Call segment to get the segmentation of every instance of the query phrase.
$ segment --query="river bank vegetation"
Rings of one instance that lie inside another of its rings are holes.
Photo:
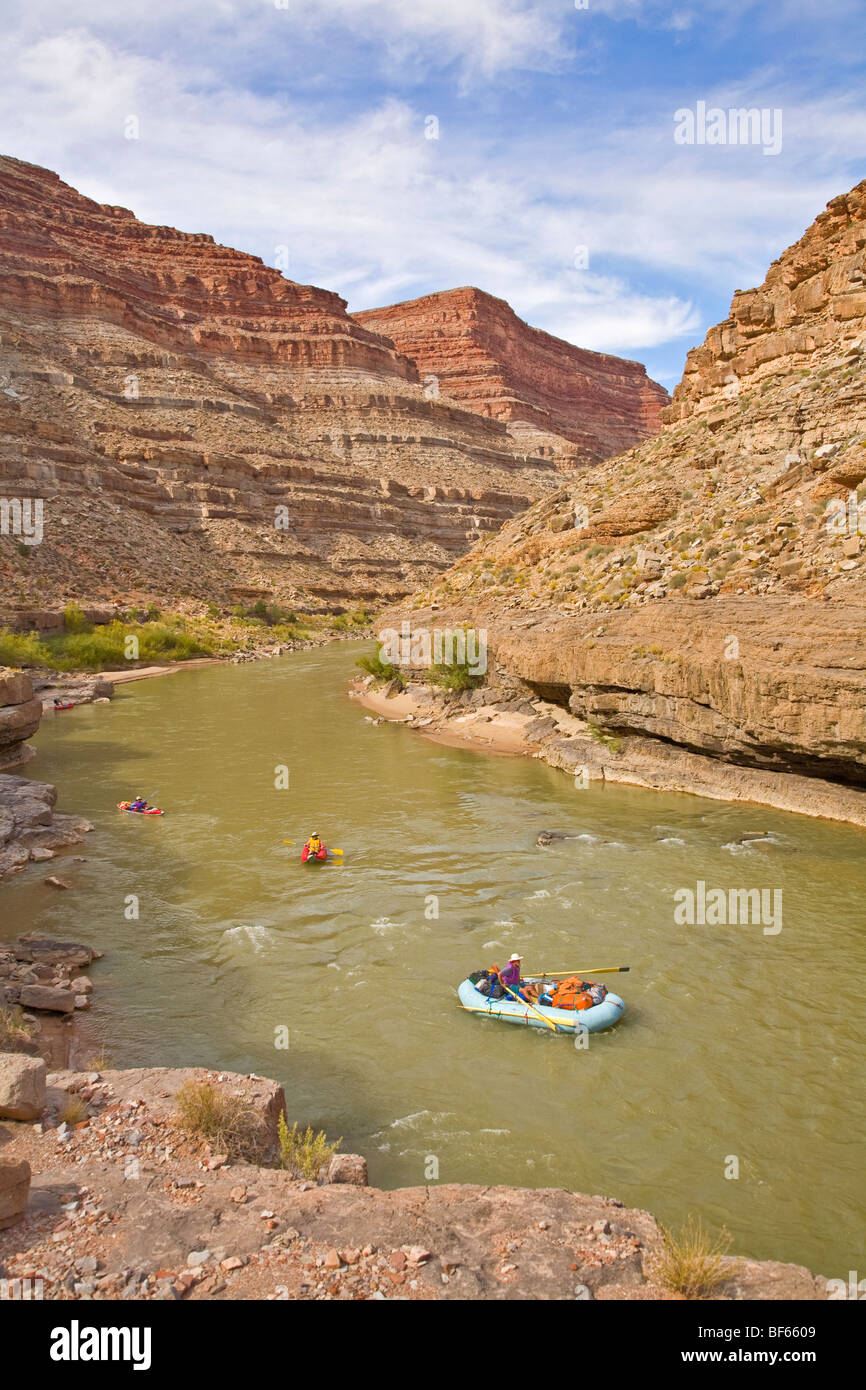
[[[0,666],[61,672],[125,669],[135,662],[147,664],[207,657],[228,657],[264,647],[314,645],[333,636],[364,634],[371,618],[364,609],[343,613],[303,614],[260,600],[250,607],[238,605],[225,614],[211,604],[204,612],[164,612],[154,606],[130,610],[107,623],[91,623],[76,603],[67,604],[63,616],[63,630],[57,633],[15,632],[6,627],[0,628]]]

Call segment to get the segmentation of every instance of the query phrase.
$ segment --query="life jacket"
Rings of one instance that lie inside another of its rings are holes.
[[[558,983],[552,992],[551,1001],[553,1007],[565,1009],[582,1010],[589,1008],[594,1002],[590,993],[590,984],[575,976],[566,978]]]

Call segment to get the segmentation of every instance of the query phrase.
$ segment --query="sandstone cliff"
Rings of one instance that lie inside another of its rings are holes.
[[[475,288],[467,287],[353,315],[357,322],[388,337],[415,364],[421,376],[448,397],[483,416],[508,422],[509,432],[527,448],[553,456],[563,467],[594,463],[626,449],[658,431],[668,395],[638,363],[580,348],[527,325],[505,302]]]
[[[742,770],[756,800],[783,797],[778,775],[796,773],[828,783],[809,810],[865,821],[866,745],[866,662],[863,618],[866,451],[866,182],[831,202],[797,244],[773,264],[761,288],[734,296],[731,316],[691,353],[662,435],[593,470],[505,526],[497,538],[476,548],[405,614],[417,622],[460,618],[489,628],[498,674],[520,680],[525,690],[586,722],[597,744],[592,776],[621,774],[624,779],[705,791],[707,757]],[[666,782],[638,770],[652,750],[670,766]],[[833,812],[832,784],[849,786]],[[672,750],[684,755],[670,767]]]
[[[504,420],[480,416],[450,400],[430,398],[413,363],[386,338],[352,319],[335,293],[293,283],[255,258],[216,244],[211,237],[142,224],[129,211],[85,199],[48,170],[0,157],[0,497],[44,506],[43,540],[36,544],[7,506],[0,535],[0,585],[5,613],[38,610],[72,597],[91,603],[189,596],[222,602],[263,594],[320,607],[397,596],[433,579],[471,544],[557,484],[551,455],[512,437]]]

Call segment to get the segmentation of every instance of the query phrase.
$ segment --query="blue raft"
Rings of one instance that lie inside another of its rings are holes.
[[[537,1005],[533,1008],[508,996],[499,1000],[489,1000],[477,990],[470,980],[466,978],[458,988],[458,997],[465,1010],[512,1022],[551,1031],[543,1020],[547,1019],[554,1025],[557,1032],[567,1033],[600,1031],[611,1027],[623,1017],[625,1010],[624,1001],[617,995],[609,992],[603,1002],[581,1012]]]

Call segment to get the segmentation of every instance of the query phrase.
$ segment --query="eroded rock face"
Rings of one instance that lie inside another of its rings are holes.
[[[670,402],[666,390],[650,379],[639,363],[583,349],[533,328],[520,319],[506,302],[468,286],[353,315],[357,322],[389,337],[416,366],[421,377],[440,392],[482,415],[507,422],[513,434],[568,465],[591,463],[619,453],[660,430],[662,409]]]
[[[31,861],[41,861],[52,858],[56,849],[77,844],[94,826],[83,817],[55,812],[58,791],[53,785],[14,775],[0,774],[0,879],[23,868]]]
[[[864,623],[866,506],[857,491],[866,480],[866,298],[857,287],[866,282],[866,181],[831,203],[797,244],[774,263],[761,290],[735,296],[731,316],[691,356],[661,436],[593,470],[507,524],[496,538],[459,561],[440,588],[435,586],[395,615],[420,625],[465,622],[488,630],[490,668],[519,680],[522,689],[592,723],[596,745],[584,759],[594,776],[619,767],[623,779],[696,791],[714,784],[694,760],[719,760],[738,772],[715,780],[737,795],[866,824],[866,627]],[[790,806],[778,775],[822,780],[812,798],[800,787]]]
[[[427,396],[414,365],[389,340],[351,318],[337,294],[289,281],[256,258],[215,244],[211,237],[144,225],[125,209],[98,205],[38,167],[0,156],[0,268],[5,282],[0,317],[0,496],[44,503],[41,543],[28,546],[14,535],[0,536],[0,584],[5,618],[26,629],[73,595],[92,609],[108,603],[189,597],[226,603],[263,596],[320,607],[404,594],[448,567],[470,544],[556,485],[553,460],[512,437],[505,422]]]
[[[14,766],[28,760],[33,751],[26,747],[26,742],[37,730],[42,716],[42,704],[38,697],[34,696],[31,678],[23,672],[0,667],[0,768]],[[0,824],[0,836],[2,836],[2,824]]]
[[[735,292],[729,318],[710,330],[702,346],[689,351],[681,383],[677,387],[665,418],[672,421],[711,411],[716,404],[793,366],[808,369],[809,361],[835,347],[848,348],[866,326],[866,272],[864,266],[866,183],[861,183],[849,193],[833,199],[801,238],[771,265],[764,283],[756,289]]]

